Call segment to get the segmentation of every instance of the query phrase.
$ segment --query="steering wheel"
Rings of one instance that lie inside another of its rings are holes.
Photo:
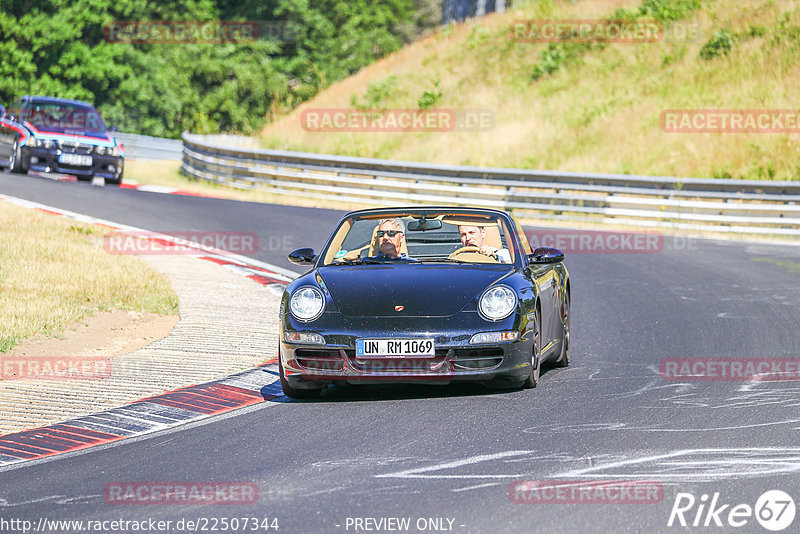
[[[448,256],[448,259],[456,259],[457,256],[470,254],[468,261],[478,263],[499,263],[497,259],[480,253],[480,248],[473,245],[468,245],[457,249]]]
[[[449,259],[452,259],[453,257],[463,253],[470,252],[475,252],[480,253],[480,248],[476,246],[472,245],[468,245],[457,249],[449,255]]]

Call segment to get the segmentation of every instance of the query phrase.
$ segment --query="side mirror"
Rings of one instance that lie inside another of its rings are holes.
[[[558,263],[564,261],[564,253],[557,249],[546,247],[538,247],[532,254],[528,256],[529,263],[538,264],[545,264]]]
[[[310,248],[302,248],[292,251],[288,256],[288,260],[292,263],[298,265],[311,265],[314,261],[316,257],[314,250]]]
[[[115,125],[111,125],[109,129],[110,132],[118,132],[119,130],[117,126]]]

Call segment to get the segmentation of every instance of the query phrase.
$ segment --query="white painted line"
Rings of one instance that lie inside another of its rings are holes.
[[[165,186],[155,185],[140,185],[136,184],[136,189],[140,191],[151,192],[156,193],[169,194],[173,193],[178,190],[177,188]]]
[[[640,478],[644,479],[697,480],[740,478],[780,473],[790,473],[800,471],[800,448],[766,448],[730,448],[688,449],[600,464],[590,467],[570,470],[557,474],[553,478],[593,477],[602,478]],[[642,466],[648,462],[657,464],[643,467],[646,472],[622,472],[614,473],[608,471],[635,466]],[[698,455],[702,456],[719,455],[720,461],[709,458],[701,460],[678,459],[690,455]],[[686,467],[687,473],[675,473],[679,467]],[[746,470],[751,466],[767,466],[763,469]],[[719,465],[729,466],[729,470],[716,470]],[[709,470],[698,469],[698,466],[712,466]]]
[[[421,474],[435,471],[460,467],[498,459],[524,455],[536,452],[528,449],[519,451],[508,451],[499,453],[482,455],[475,456],[459,460],[446,462],[432,466],[422,468],[418,468],[379,475],[375,475],[376,478],[421,478],[444,479],[499,478],[506,478],[524,476],[519,474],[497,475],[433,475]]]
[[[453,489],[452,492],[458,492],[467,491],[475,489],[481,489],[479,488],[498,486],[502,484],[503,483],[483,483],[485,484],[480,484],[466,487],[462,488]]]
[[[789,419],[787,420],[763,423],[758,423],[746,425],[740,425],[721,427],[693,428],[662,429],[660,428],[634,427],[625,428],[624,430],[654,432],[712,432],[728,430],[741,430],[745,429],[786,424],[799,423],[800,419]]]

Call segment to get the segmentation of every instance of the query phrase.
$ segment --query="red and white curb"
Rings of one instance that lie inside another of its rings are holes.
[[[278,377],[277,364],[269,363],[263,366],[241,372],[223,379],[203,384],[183,388],[137,401],[128,405],[38,428],[0,436],[0,468],[22,462],[40,459],[152,433],[263,402],[286,402]]]
[[[183,388],[137,401],[128,405],[38,428],[0,436],[0,468],[22,462],[44,458],[155,432],[263,402],[287,402],[278,380],[277,360],[270,360],[261,366],[215,381]],[[173,237],[25,200],[0,194],[0,199],[15,205],[69,218],[85,223],[101,225],[117,231],[133,233],[139,237],[146,232],[146,239],[161,240],[197,249],[197,258],[217,263],[227,269],[247,277],[277,293],[282,291],[297,274],[277,266]]]

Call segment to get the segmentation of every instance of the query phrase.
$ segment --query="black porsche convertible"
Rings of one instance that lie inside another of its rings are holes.
[[[497,389],[536,387],[542,363],[549,360],[556,366],[568,366],[570,359],[570,280],[560,250],[542,247],[532,251],[521,227],[511,215],[496,209],[423,207],[373,209],[350,212],[342,218],[319,254],[307,247],[291,252],[289,261],[312,268],[292,282],[283,294],[280,311],[279,371],[284,394],[293,398],[313,398],[328,384],[386,383],[391,382],[445,384],[455,381],[477,381]]]

